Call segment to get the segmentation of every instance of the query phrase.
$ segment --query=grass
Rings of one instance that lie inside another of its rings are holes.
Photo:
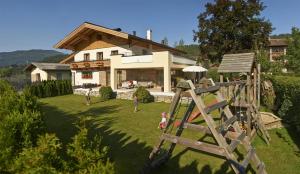
[[[142,167],[147,157],[156,143],[161,132],[157,127],[161,117],[160,116],[161,112],[168,112],[169,104],[163,103],[158,103],[140,104],[138,113],[133,113],[133,102],[125,100],[111,100],[104,102],[100,102],[98,98],[92,98],[92,103],[89,107],[85,105],[84,96],[68,95],[64,96],[41,99],[41,104],[47,126],[48,132],[55,133],[61,140],[65,144],[71,141],[71,137],[75,134],[77,130],[74,124],[80,117],[90,116],[92,119],[92,133],[99,132],[103,137],[103,143],[110,147],[109,157],[115,162],[117,173],[125,174],[137,173]],[[299,153],[300,138],[292,129],[275,129],[270,132],[272,140],[269,147],[258,137],[254,140],[254,145],[260,158],[265,162],[268,173],[275,174],[280,173],[291,174],[300,173],[300,151]],[[171,159],[166,165],[158,169],[153,173],[187,173],[191,174],[198,173],[204,174],[219,173],[232,173],[231,168],[225,160],[210,155],[185,148],[177,145]],[[184,132],[184,136],[211,142],[213,139],[196,132],[187,131]],[[179,113],[184,113],[185,106],[183,106]],[[252,173],[250,169],[248,173]]]

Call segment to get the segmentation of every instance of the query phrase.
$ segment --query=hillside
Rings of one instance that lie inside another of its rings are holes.
[[[53,60],[53,57],[55,61],[56,61],[62,58],[62,57],[66,55],[62,53],[54,50],[39,50],[36,49],[32,50],[24,50],[9,52],[0,52],[0,67],[12,65],[16,64],[17,65],[21,65],[26,64],[30,62],[37,61],[42,61],[46,60],[48,63],[50,58],[50,60]]]

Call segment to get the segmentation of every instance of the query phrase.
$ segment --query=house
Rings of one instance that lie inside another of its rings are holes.
[[[287,40],[285,39],[269,39],[269,48],[268,46],[269,52],[269,60],[272,62],[277,60],[275,59],[277,59],[283,55],[286,55],[286,51],[288,46]]]
[[[30,72],[31,78],[31,82],[37,82],[49,80],[70,80],[71,78],[70,68],[69,65],[65,64],[53,63],[40,63],[34,62],[30,64],[25,68],[25,71]]]
[[[56,44],[53,48],[70,50],[74,52],[60,63],[66,63],[70,62],[70,66],[72,74],[72,84],[75,86],[81,86],[87,84],[95,84],[99,86],[111,86],[113,90],[129,87],[128,83],[134,83],[135,85],[148,87],[152,90],[171,92],[171,88],[176,85],[176,79],[185,77],[181,69],[187,66],[194,65],[196,61],[185,56],[186,52],[152,41],[152,30],[147,30],[146,38],[138,37],[134,31],[133,34],[123,32],[120,28],[113,29],[85,22]]]

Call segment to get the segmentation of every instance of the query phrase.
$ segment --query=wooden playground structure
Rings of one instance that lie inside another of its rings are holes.
[[[159,142],[150,154],[148,159],[141,173],[144,174],[149,173],[154,169],[168,161],[171,157],[176,145],[182,145],[197,150],[225,158],[229,163],[235,173],[246,173],[246,170],[250,163],[252,168],[260,174],[265,174],[267,173],[263,162],[259,159],[251,142],[257,131],[260,132],[265,141],[269,144],[269,136],[262,122],[257,106],[259,102],[259,91],[258,87],[259,79],[259,66],[256,65],[253,52],[252,53],[236,54],[225,55],[219,69],[220,77],[220,82],[215,83],[210,79],[210,85],[195,86],[191,81],[186,81],[178,83],[175,96],[174,96],[168,113],[169,119],[166,127],[160,137]],[[189,129],[195,131],[214,137],[215,143],[208,143],[203,141],[182,137],[182,134],[185,129]],[[180,102],[184,92],[188,93],[191,99],[181,120],[176,122],[177,113],[181,104]],[[237,72],[246,74],[246,80],[233,80],[224,82],[224,73],[235,73]],[[204,120],[204,124],[194,124],[191,120],[195,119],[195,109]],[[235,152],[240,150],[238,146],[243,147],[246,153],[243,160],[238,160]],[[209,105],[205,104],[205,95],[213,96],[215,102]],[[241,61],[230,62],[237,57]],[[211,113],[218,111],[217,117]],[[174,124],[177,129],[173,131]],[[164,148],[168,142],[166,151]]]
[[[221,63],[219,67],[218,72],[220,75],[220,84],[226,84],[221,87],[221,92],[225,99],[235,99],[235,100],[230,107],[234,115],[238,116],[240,124],[246,129],[247,135],[251,141],[255,136],[258,129],[268,145],[269,143],[270,137],[264,125],[259,111],[260,105],[260,86],[261,81],[260,76],[260,64],[257,64],[255,57],[255,53],[242,53],[240,54],[228,54],[224,55]],[[226,83],[222,83],[225,81],[225,75],[226,77]],[[236,90],[240,90],[238,94]],[[234,78],[233,75],[237,75]],[[240,75],[237,77],[238,73]]]

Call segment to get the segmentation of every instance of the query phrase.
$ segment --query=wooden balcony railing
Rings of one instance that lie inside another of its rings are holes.
[[[71,69],[95,69],[105,67],[110,67],[110,60],[97,60],[93,61],[88,61],[76,62],[72,62],[71,65]]]

